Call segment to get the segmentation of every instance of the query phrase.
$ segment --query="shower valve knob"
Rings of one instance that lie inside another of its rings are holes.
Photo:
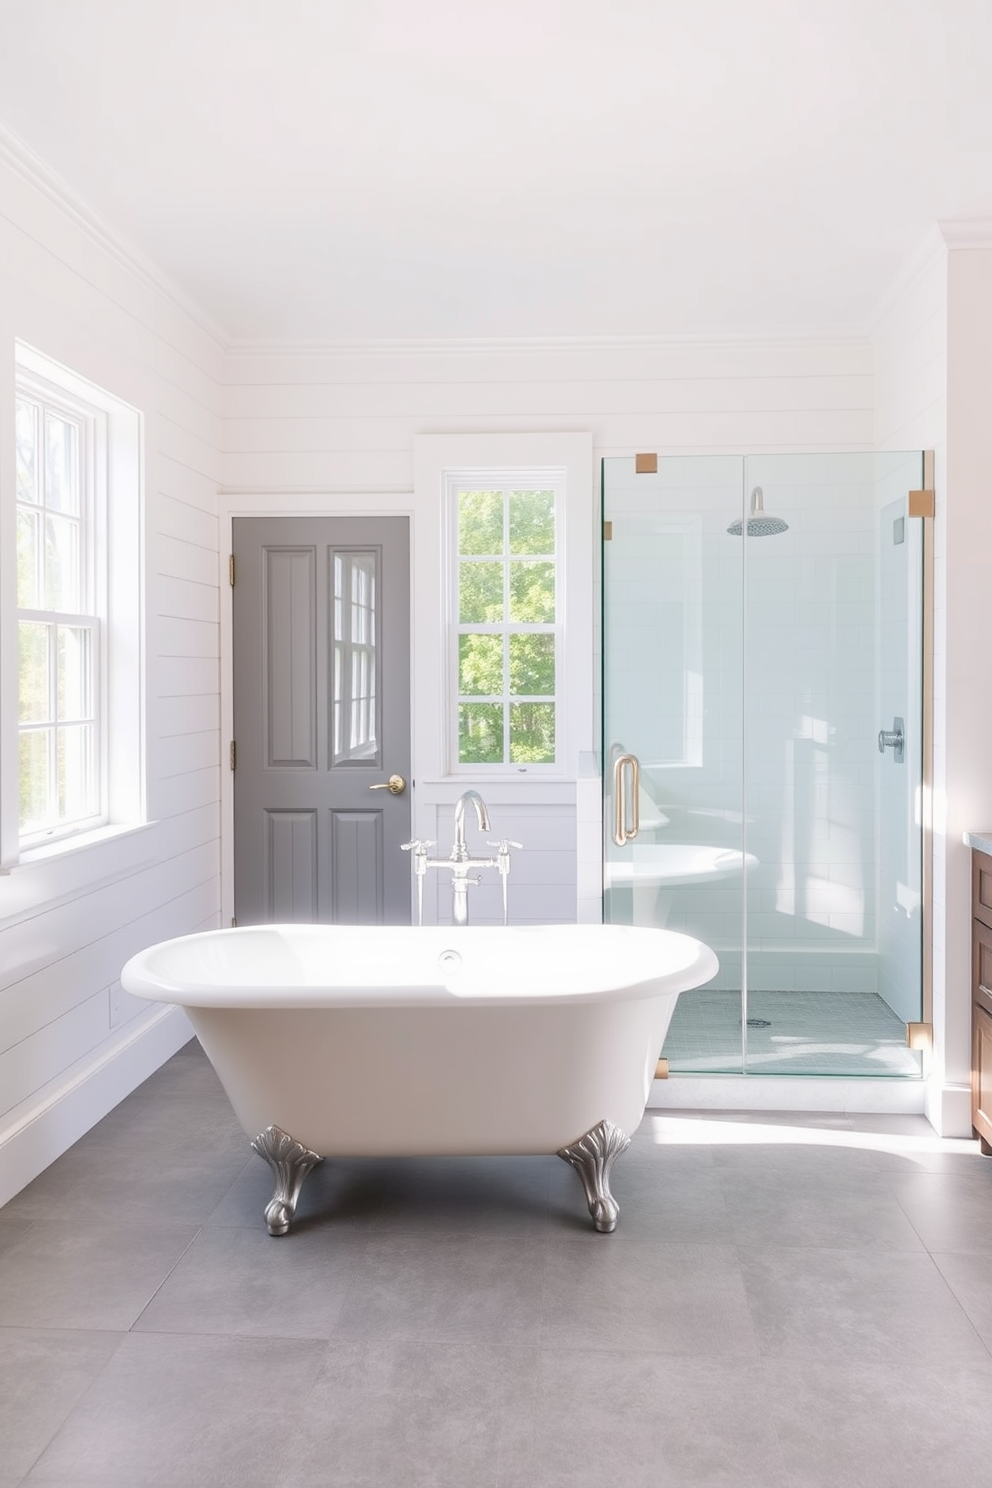
[[[904,733],[903,720],[895,717],[892,730],[881,729],[878,734],[878,751],[883,754],[886,748],[892,748],[894,759],[898,762],[903,761],[905,737]]]

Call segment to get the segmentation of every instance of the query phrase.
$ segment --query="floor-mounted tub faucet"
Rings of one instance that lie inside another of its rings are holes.
[[[480,794],[475,789],[468,789],[460,796],[455,806],[454,821],[455,828],[454,843],[447,859],[433,859],[428,856],[428,848],[437,844],[432,841],[417,839],[403,845],[403,850],[413,850],[412,864],[417,883],[418,925],[423,923],[423,881],[428,868],[448,868],[452,875],[452,916],[454,925],[468,925],[467,893],[469,885],[481,883],[480,876],[470,876],[470,869],[495,868],[501,876],[503,904],[503,923],[508,923],[508,900],[507,883],[510,866],[510,848],[520,848],[521,844],[505,838],[486,844],[496,849],[496,857],[474,858],[469,855],[465,838],[465,810],[469,801],[474,806],[480,831],[491,830],[487,807]]]

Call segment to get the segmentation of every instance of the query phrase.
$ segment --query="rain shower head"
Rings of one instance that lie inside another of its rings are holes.
[[[767,515],[764,510],[762,487],[755,487],[751,494],[750,514],[747,521],[747,536],[754,537],[779,534],[788,530],[788,525],[783,519]],[[730,524],[727,529],[728,534],[741,536],[743,532],[743,520],[739,519]]]

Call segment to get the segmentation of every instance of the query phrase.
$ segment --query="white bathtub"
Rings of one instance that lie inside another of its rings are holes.
[[[597,1229],[613,1229],[617,1211],[608,1186],[609,1167],[641,1119],[657,1060],[678,994],[709,980],[718,969],[715,954],[695,939],[662,930],[599,925],[436,928],[291,925],[223,929],[163,942],[134,956],[122,970],[122,983],[131,994],[183,1006],[249,1137],[276,1174],[276,1192],[265,1214],[271,1233],[286,1232],[305,1173],[324,1156],[559,1153],[579,1169]]]

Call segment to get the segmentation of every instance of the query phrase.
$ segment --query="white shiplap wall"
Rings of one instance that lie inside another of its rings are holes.
[[[700,345],[577,344],[557,347],[517,345],[298,353],[245,351],[229,356],[225,376],[223,436],[225,485],[232,490],[296,491],[326,489],[363,493],[412,490],[413,435],[427,432],[592,431],[597,457],[651,448],[661,453],[868,448],[873,434],[871,348],[864,344]]]
[[[270,497],[266,507],[276,512],[297,493],[348,493],[356,510],[414,490],[414,438],[422,434],[591,433],[594,459],[593,491],[598,493],[600,459],[647,449],[666,454],[871,448],[873,409],[871,349],[865,344],[693,344],[632,342],[408,347],[325,351],[246,349],[228,356],[223,399],[223,481],[228,491]],[[555,806],[553,839],[545,842],[538,807],[529,822],[525,804],[514,803],[515,834],[556,863],[555,902],[541,912],[555,918],[574,918],[577,889],[582,917],[592,916],[601,856],[599,825],[585,808],[578,822],[574,793],[567,807]],[[559,872],[561,834],[576,838],[576,856],[567,874]],[[598,694],[598,638],[590,676]],[[484,917],[492,908],[481,895],[478,909]],[[599,742],[592,737],[578,748],[593,751]],[[598,596],[598,570],[590,578]]]
[[[20,338],[140,410],[144,419],[144,531],[147,825],[142,830],[0,876],[0,1204],[38,1173],[185,1041],[190,1033],[183,1015],[131,999],[119,989],[119,969],[130,954],[155,940],[217,924],[219,900],[219,800],[217,491],[222,354],[219,344],[134,258],[126,255],[87,211],[73,207],[40,166],[5,143],[0,153],[0,430],[3,487],[13,482],[13,342]],[[16,706],[16,644],[5,635],[3,710]],[[4,527],[4,580],[9,589],[13,575],[9,524]]]

